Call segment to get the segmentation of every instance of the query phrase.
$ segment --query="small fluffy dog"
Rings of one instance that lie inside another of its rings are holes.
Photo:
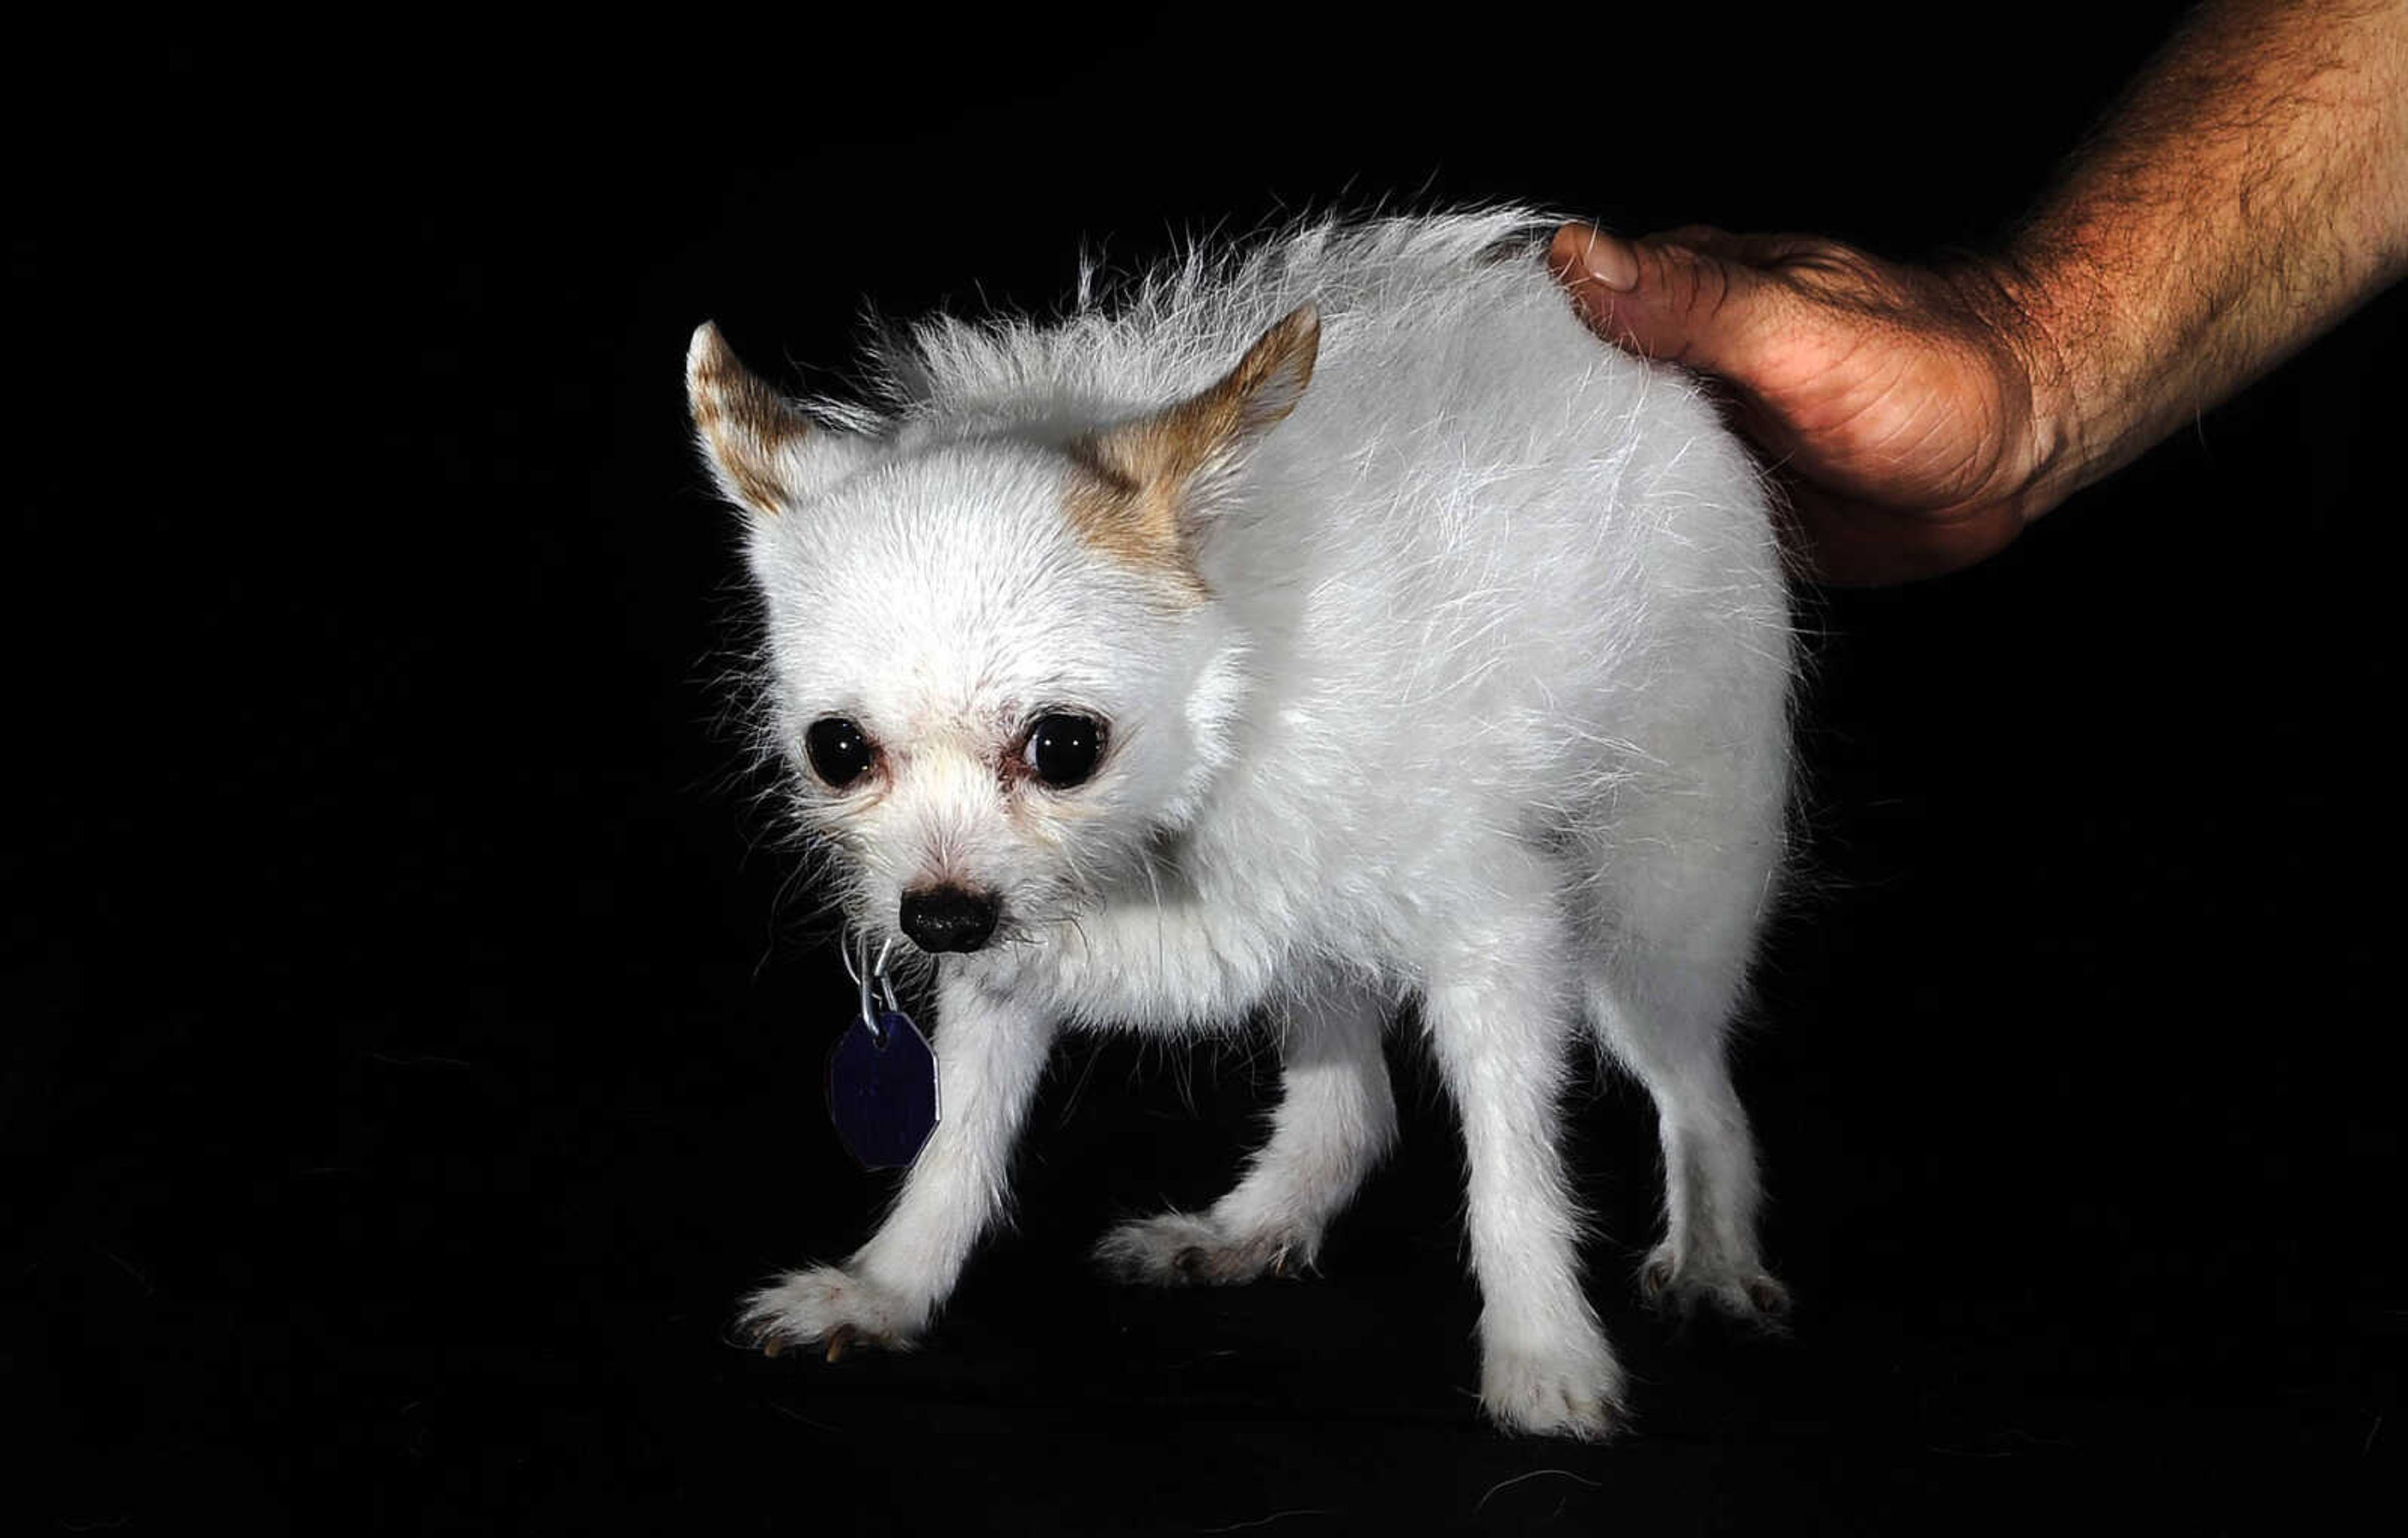
[[[1262,1014],[1276,1024],[1284,1096],[1245,1177],[1212,1207],[1128,1222],[1103,1238],[1099,1258],[1135,1281],[1235,1283],[1305,1263],[1394,1135],[1383,1031],[1412,1001],[1466,1132],[1484,1410],[1514,1431],[1598,1437],[1623,1415],[1625,1382],[1579,1276],[1580,1221],[1557,1156],[1558,1107],[1584,1025],[1655,1097],[1668,1182],[1668,1232],[1641,1273],[1651,1296],[1764,1321],[1785,1299],[1757,1258],[1756,1160],[1724,1046],[1783,862],[1793,655],[1784,585],[1760,477],[1685,378],[1620,354],[1585,332],[1542,262],[1548,221],[1507,210],[1308,226],[1236,253],[1197,253],[1106,299],[1082,279],[1076,310],[1058,325],[930,320],[874,358],[882,407],[792,404],[744,368],[707,323],[687,358],[692,416],[720,488],[749,514],[749,564],[764,606],[770,721],[856,931],[931,958],[940,1119],[877,1234],[845,1262],[792,1273],[750,1300],[743,1323],[758,1344],[916,1341],[1006,1201],[1008,1162],[1056,1031],[1067,1025],[1190,1035]]]

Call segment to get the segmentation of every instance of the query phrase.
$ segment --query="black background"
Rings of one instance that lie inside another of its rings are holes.
[[[1785,1345],[1676,1334],[1640,1311],[1629,1285],[1658,1189],[1644,1097],[1604,1085],[1575,1110],[1598,1303],[1641,1382],[1637,1436],[1606,1449],[1502,1440],[1480,1425],[1452,1114],[1415,1051],[1396,1049],[1408,1140],[1302,1284],[1165,1295],[1106,1287],[1081,1256],[1114,1215],[1208,1201],[1227,1180],[1277,1075],[1244,1050],[1075,1043],[1061,1058],[1023,1154],[1018,1227],[984,1248],[924,1353],[768,1362],[726,1342],[734,1299],[766,1274],[857,1244],[889,1187],[844,1161],[816,1094],[844,984],[724,728],[737,531],[688,452],[680,377],[685,336],[706,316],[791,388],[841,388],[861,309],[1057,306],[1083,246],[1125,269],[1190,235],[1317,209],[1526,198],[1638,231],[1690,221],[1829,232],[1899,256],[1992,238],[2168,29],[2173,7],[2036,5],[1975,33],[1920,9],[1765,21],[1725,10],[1621,18],[1491,11],[1336,27],[1265,13],[961,25],[931,15],[519,36],[415,21],[318,34],[41,43],[11,64],[18,421],[8,630],[27,784],[12,801],[0,1381],[37,1419],[24,1530],[182,1531],[217,1513],[302,1531],[1230,1531],[1949,1528],[2105,1516],[2254,1531],[2261,1500],[2295,1522],[2396,1478],[2402,1320],[2391,990],[2400,496],[2377,456],[2397,447],[2398,293],[1975,572],[1884,593],[1809,593],[1811,870],[1770,952],[1742,1075],[1770,1166],[1769,1252],[1800,1301]]]

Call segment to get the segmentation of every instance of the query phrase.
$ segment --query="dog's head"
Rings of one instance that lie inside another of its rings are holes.
[[[1241,691],[1240,642],[1197,569],[1198,544],[1250,444],[1287,415],[1310,380],[1319,335],[1309,306],[1273,325],[1226,377],[1187,399],[1096,429],[1050,431],[1040,422],[973,430],[915,421],[872,434],[819,426],[741,365],[710,324],[697,330],[688,355],[688,391],[698,438],[722,491],[748,513],[750,567],[764,605],[772,729],[794,765],[802,818],[834,853],[851,921],[872,934],[901,933],[925,951],[957,951],[1041,936],[1120,882],[1140,878],[1150,846],[1191,819],[1226,750]]]

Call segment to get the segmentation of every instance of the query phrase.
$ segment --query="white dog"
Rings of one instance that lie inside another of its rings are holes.
[[[759,1344],[915,1341],[1007,1199],[1007,1161],[1061,1025],[1190,1035],[1266,1013],[1283,1054],[1284,1099],[1243,1180],[1208,1211],[1132,1221],[1104,1238],[1099,1257],[1136,1280],[1238,1282],[1304,1262],[1389,1144],[1396,1125],[1381,1037],[1410,1001],[1462,1116],[1485,1411],[1508,1429],[1589,1437],[1615,1427],[1626,1385],[1579,1276],[1581,1223],[1557,1157],[1558,1111],[1583,1023],[1652,1091],[1659,1114],[1670,1221],[1641,1275],[1650,1294],[1762,1321],[1785,1303],[1757,1257],[1756,1163],[1724,1045],[1783,861],[1792,648],[1784,581],[1759,475],[1685,378],[1621,355],[1584,332],[1541,259],[1547,223],[1513,210],[1307,227],[1238,254],[1197,254],[1107,302],[1089,290],[1061,324],[929,322],[876,360],[885,407],[792,405],[749,373],[705,324],[687,360],[693,417],[720,487],[749,513],[750,566],[765,606],[770,731],[794,762],[801,816],[830,856],[855,929],[931,954],[941,1116],[876,1236],[842,1264],[795,1272],[751,1299],[743,1322]]]

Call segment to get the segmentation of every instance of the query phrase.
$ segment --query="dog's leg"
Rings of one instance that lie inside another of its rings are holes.
[[[1595,854],[1600,874],[1595,939],[1584,967],[1587,1004],[1612,1055],[1645,1085],[1656,1104],[1666,1177],[1667,1235],[1641,1265],[1641,1290],[1659,1307],[1685,1315],[1700,1303],[1759,1328],[1774,1329],[1788,1308],[1787,1293],[1759,1262],[1756,1229],[1759,1191],[1754,1138],[1727,1071],[1727,1040],[1778,865],[1784,790],[1778,758],[1707,764],[1691,793],[1636,804],[1625,813],[1619,848]]]
[[[1481,1287],[1482,1403],[1487,1414],[1510,1430],[1588,1438],[1609,1435],[1622,1416],[1623,1375],[1580,1284],[1577,1250],[1580,1223],[1556,1152],[1560,1098],[1576,1026],[1575,983],[1569,961],[1570,944],[1554,889],[1532,858],[1498,873],[1499,888],[1431,969],[1423,1010],[1436,1056],[1460,1111],[1469,1155],[1469,1228],[1473,1266]]]
[[[910,1170],[897,1202],[873,1237],[841,1266],[823,1266],[790,1274],[749,1298],[738,1328],[773,1354],[786,1345],[827,1342],[831,1360],[854,1340],[899,1348],[910,1346],[952,1289],[973,1246],[1008,1198],[1008,1160],[1044,1066],[1053,1033],[1052,1021],[957,975],[949,966],[940,978],[933,1045],[939,1066],[939,1121]]]
[[[1364,990],[1333,981],[1291,1008],[1283,1032],[1283,1092],[1269,1138],[1238,1185],[1203,1215],[1168,1213],[1116,1227],[1096,1251],[1099,1262],[1125,1280],[1168,1284],[1247,1282],[1268,1272],[1288,1273],[1312,1264],[1325,1231],[1393,1143],[1397,1120],[1381,1042],[1386,1013],[1380,1000]]]
[[[1760,1191],[1750,1124],[1729,1077],[1725,1044],[1727,1021],[1735,1006],[1746,957],[1744,934],[1717,935],[1714,925],[1699,925],[1677,949],[1666,950],[1633,938],[1615,947],[1612,959],[1590,982],[1588,1003],[1614,1056],[1647,1086],[1656,1104],[1666,1179],[1667,1233],[1641,1268],[1641,1289],[1656,1305],[1685,1316],[1700,1303],[1757,1328],[1774,1330],[1789,1307],[1785,1289],[1760,1263],[1755,1230]]]

